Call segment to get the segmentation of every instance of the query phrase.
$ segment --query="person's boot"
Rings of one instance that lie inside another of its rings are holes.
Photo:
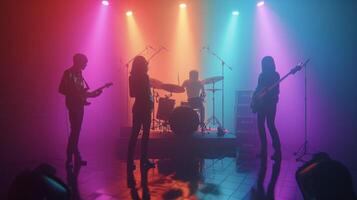
[[[67,155],[66,162],[65,160],[65,165],[66,169],[69,169],[73,168],[73,160],[72,155]]]
[[[150,200],[151,198],[150,197],[150,193],[148,188],[147,187],[143,187],[142,198],[142,200]]]
[[[275,150],[274,154],[271,156],[271,159],[275,161],[281,161],[282,157],[282,155],[281,150]]]
[[[141,166],[142,167],[147,170],[147,169],[154,168],[155,168],[155,163],[150,161],[149,159],[146,159],[142,160],[140,164]]]
[[[136,187],[136,183],[133,173],[133,171],[129,172],[127,174],[127,187],[133,189]]]
[[[202,122],[200,123],[201,133],[205,133],[206,131],[206,126],[204,122]]]
[[[87,165],[87,161],[83,160],[79,152],[78,152],[75,157],[75,159],[77,166],[86,166]]]
[[[136,168],[135,164],[132,162],[131,163],[127,163],[127,171],[128,173],[134,171]]]

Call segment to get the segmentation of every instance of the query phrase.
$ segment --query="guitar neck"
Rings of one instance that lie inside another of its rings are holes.
[[[103,89],[107,87],[110,87],[112,85],[107,85],[107,84],[103,86],[96,89],[95,91],[98,91]]]
[[[290,75],[291,75],[291,72],[288,73],[283,77],[279,79],[280,80],[276,82],[267,89],[267,91],[269,91],[276,87],[276,86]]]
[[[107,87],[105,86],[103,86],[98,88],[94,91],[98,91],[103,89]]]

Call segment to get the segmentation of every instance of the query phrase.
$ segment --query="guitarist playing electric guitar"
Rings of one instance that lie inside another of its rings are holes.
[[[67,155],[66,166],[69,167],[73,166],[72,162],[74,159],[76,165],[86,165],[86,161],[82,160],[80,154],[78,147],[78,142],[84,114],[84,106],[91,104],[87,100],[87,98],[93,98],[97,97],[101,94],[103,89],[112,85],[112,83],[109,83],[102,87],[95,90],[91,92],[88,91],[89,89],[88,85],[84,79],[82,75],[82,70],[84,70],[86,66],[88,61],[87,57],[83,54],[78,54],[73,55],[73,66],[66,70],[63,75],[61,81],[59,88],[59,92],[65,96],[65,100],[69,115],[70,127],[70,135],[68,140],[67,151]]]
[[[290,72],[280,79],[280,76],[278,72],[276,72],[275,62],[272,56],[267,56],[262,59],[262,71],[260,75],[259,74],[258,84],[252,98],[251,107],[253,112],[257,113],[258,129],[261,141],[261,149],[260,156],[266,158],[267,154],[267,145],[265,125],[265,121],[266,121],[272,140],[274,151],[275,151],[272,157],[272,159],[276,161],[281,160],[281,148],[279,136],[275,124],[276,109],[279,97],[279,83],[289,76],[289,75],[294,74],[302,69],[309,61],[309,59],[293,68]]]

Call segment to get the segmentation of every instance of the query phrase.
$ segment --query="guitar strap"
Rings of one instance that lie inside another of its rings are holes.
[[[90,89],[90,88],[88,84],[84,78],[82,76],[83,81],[85,84],[86,85],[86,89]]]

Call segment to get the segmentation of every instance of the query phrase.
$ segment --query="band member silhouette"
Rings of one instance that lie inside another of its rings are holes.
[[[260,137],[261,143],[261,149],[260,156],[267,157],[267,143],[265,125],[266,121],[272,140],[273,146],[275,152],[271,158],[274,160],[281,160],[281,148],[279,136],[275,124],[275,120],[277,105],[279,97],[279,85],[277,85],[264,96],[262,100],[262,104],[260,108],[257,112],[258,129]],[[274,59],[270,55],[263,58],[261,63],[262,71],[259,76],[258,83],[255,92],[256,93],[272,85],[280,79],[280,75],[276,72],[276,68]]]
[[[135,187],[135,182],[133,178],[133,170],[135,170],[135,166],[133,161],[134,157],[135,148],[139,132],[142,127],[143,131],[141,142],[141,152],[140,167],[146,169],[155,167],[154,163],[149,161],[147,155],[148,143],[151,121],[151,114],[153,106],[153,102],[148,73],[148,63],[143,56],[136,56],[133,61],[132,67],[129,79],[129,86],[130,96],[136,98],[132,109],[133,119],[132,123],[133,125],[131,134],[128,146],[127,165],[127,176],[128,187]]]
[[[182,85],[186,90],[189,105],[193,108],[195,109],[199,109],[200,117],[200,122],[201,130],[203,130],[205,126],[204,122],[205,118],[205,110],[203,102],[203,97],[205,97],[205,91],[204,86],[199,79],[199,75],[198,71],[192,69],[189,73],[189,79],[184,81]]]
[[[78,145],[81,128],[84,115],[84,107],[87,103],[86,99],[90,97],[94,98],[101,94],[102,90],[97,90],[93,92],[89,92],[89,87],[82,75],[82,72],[86,67],[88,61],[87,57],[83,54],[78,53],[73,56],[73,66],[66,70],[63,75],[59,88],[59,92],[65,96],[65,103],[68,110],[70,125],[70,135],[68,139],[67,152],[66,166],[72,165],[73,160],[80,165],[86,165],[86,161],[82,160],[79,150]]]

